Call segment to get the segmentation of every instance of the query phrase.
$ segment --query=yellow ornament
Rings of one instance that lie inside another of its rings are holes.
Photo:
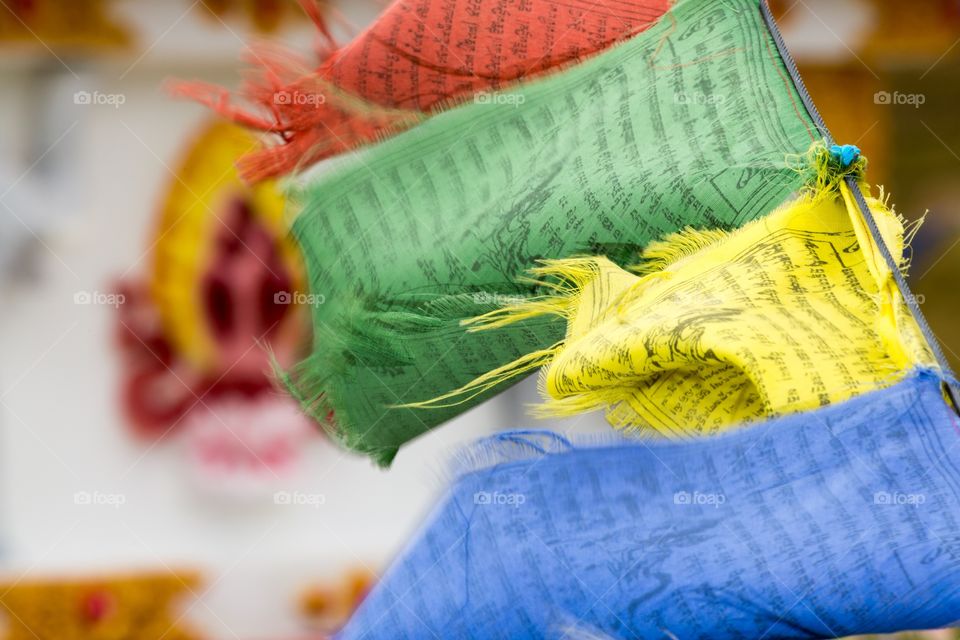
[[[271,237],[281,264],[280,269],[293,285],[284,304],[291,303],[290,295],[301,288],[303,269],[298,247],[288,233],[286,201],[275,181],[265,181],[251,186],[241,180],[235,167],[236,160],[261,144],[256,138],[238,126],[223,122],[217,122],[206,127],[192,143],[184,161],[180,164],[162,206],[154,242],[154,257],[150,283],[152,296],[158,308],[165,332],[179,353],[200,371],[218,371],[230,365],[235,354],[221,353],[210,318],[210,303],[203,290],[204,279],[223,241],[236,241],[241,251],[254,251],[254,247],[246,246],[233,227],[235,217],[231,209],[240,204]],[[290,322],[284,328],[288,334],[302,332],[302,324]]]
[[[200,578],[193,574],[158,573],[137,575],[16,582],[9,585],[0,585],[0,603],[7,619],[3,640],[139,640],[145,638],[163,638],[167,640],[190,640],[200,637],[184,625],[183,615],[174,609],[175,600],[193,595],[198,587]]]

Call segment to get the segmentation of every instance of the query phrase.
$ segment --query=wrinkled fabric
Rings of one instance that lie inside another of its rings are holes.
[[[424,528],[399,557],[337,638],[341,639],[474,638],[672,638],[714,640],[741,638],[817,638],[947,626],[958,618],[960,594],[955,577],[960,567],[960,541],[957,518],[960,511],[960,424],[943,399],[938,376],[918,370],[901,383],[833,406],[686,443],[628,441],[576,448],[560,436],[546,432],[503,433],[482,444],[469,455],[477,468],[459,477]]]
[[[317,420],[325,423],[342,443],[387,465],[403,443],[460,413],[504,386],[452,408],[428,411],[397,406],[434,397],[527,353],[553,344],[563,337],[563,321],[543,318],[486,334],[466,334],[459,322],[538,291],[515,278],[542,258],[562,258],[584,253],[603,254],[622,265],[650,242],[686,227],[732,229],[772,211],[804,184],[804,177],[790,166],[788,155],[805,153],[817,136],[755,2],[687,0],[639,36],[558,75],[519,88],[489,102],[452,109],[409,131],[344,161],[342,167],[309,183],[299,196],[302,210],[293,227],[307,261],[311,292],[324,295],[327,303],[313,309],[313,354],[290,372],[286,385]]]
[[[538,415],[566,416],[602,409],[613,426],[633,432],[649,430],[673,437],[714,432],[758,418],[813,409],[891,384],[917,365],[933,366],[935,361],[906,306],[845,182],[835,190],[806,194],[765,217],[733,232],[685,230],[648,246],[635,275],[601,256],[544,261],[532,274],[549,294],[516,303],[468,321],[472,330],[498,330],[525,319],[548,315],[562,318],[568,327],[563,341],[552,348],[527,355],[448,394],[414,406],[452,406],[528,369],[546,366],[541,378],[544,403],[535,409]],[[879,199],[869,199],[870,210],[896,263],[905,267],[906,234],[902,220]]]
[[[320,160],[408,128],[450,102],[493,100],[492,92],[518,80],[571,65],[649,27],[669,8],[670,0],[618,0],[614,2],[589,0],[528,0],[505,2],[452,2],[436,0],[397,0],[363,33],[342,48],[321,52],[322,61],[317,68],[290,51],[268,46],[256,47],[247,58],[253,68],[239,94],[260,109],[259,113],[234,104],[227,89],[197,82],[174,85],[175,92],[198,100],[241,124],[280,136],[281,144],[251,152],[239,164],[246,178],[257,180],[303,169]],[[306,0],[303,6],[316,21],[320,34],[330,41],[328,21]]]

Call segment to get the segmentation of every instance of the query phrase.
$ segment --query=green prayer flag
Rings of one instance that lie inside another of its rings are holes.
[[[804,184],[789,156],[803,154],[820,136],[797,91],[756,0],[683,0],[650,29],[619,46],[553,76],[495,94],[479,94],[473,102],[439,114],[414,129],[346,158],[341,165],[298,190],[301,211],[293,227],[306,259],[311,290],[325,301],[311,308],[314,332],[311,355],[283,377],[288,387],[316,419],[327,424],[343,444],[388,465],[402,444],[470,408],[505,385],[452,407],[427,409],[396,408],[440,395],[521,356],[553,345],[564,337],[565,323],[548,315],[494,332],[468,333],[459,323],[538,290],[516,278],[541,259],[600,253],[620,264],[631,263],[649,242],[686,227],[732,229],[768,213]]]

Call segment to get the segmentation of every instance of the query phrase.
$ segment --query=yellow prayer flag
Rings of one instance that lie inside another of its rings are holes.
[[[613,426],[628,430],[651,428],[667,436],[717,432],[735,423],[816,408],[895,383],[915,365],[935,362],[909,312],[847,186],[841,182],[832,188],[808,192],[763,218],[733,232],[684,230],[649,246],[633,274],[601,256],[546,261],[532,272],[536,282],[550,289],[550,295],[518,302],[466,322],[475,330],[488,330],[547,313],[567,319],[566,339],[551,348],[528,355],[439,398],[410,406],[436,406],[445,401],[459,402],[521,372],[546,364],[541,381],[546,401],[536,411],[542,415],[568,415],[603,408]],[[904,248],[909,238],[902,220],[880,198],[867,201],[891,254],[904,266]]]

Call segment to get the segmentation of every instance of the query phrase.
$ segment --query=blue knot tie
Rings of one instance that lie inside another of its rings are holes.
[[[847,168],[860,157],[861,151],[856,145],[841,145],[833,144],[830,148],[830,154],[836,161],[840,163],[841,167],[845,169]]]

